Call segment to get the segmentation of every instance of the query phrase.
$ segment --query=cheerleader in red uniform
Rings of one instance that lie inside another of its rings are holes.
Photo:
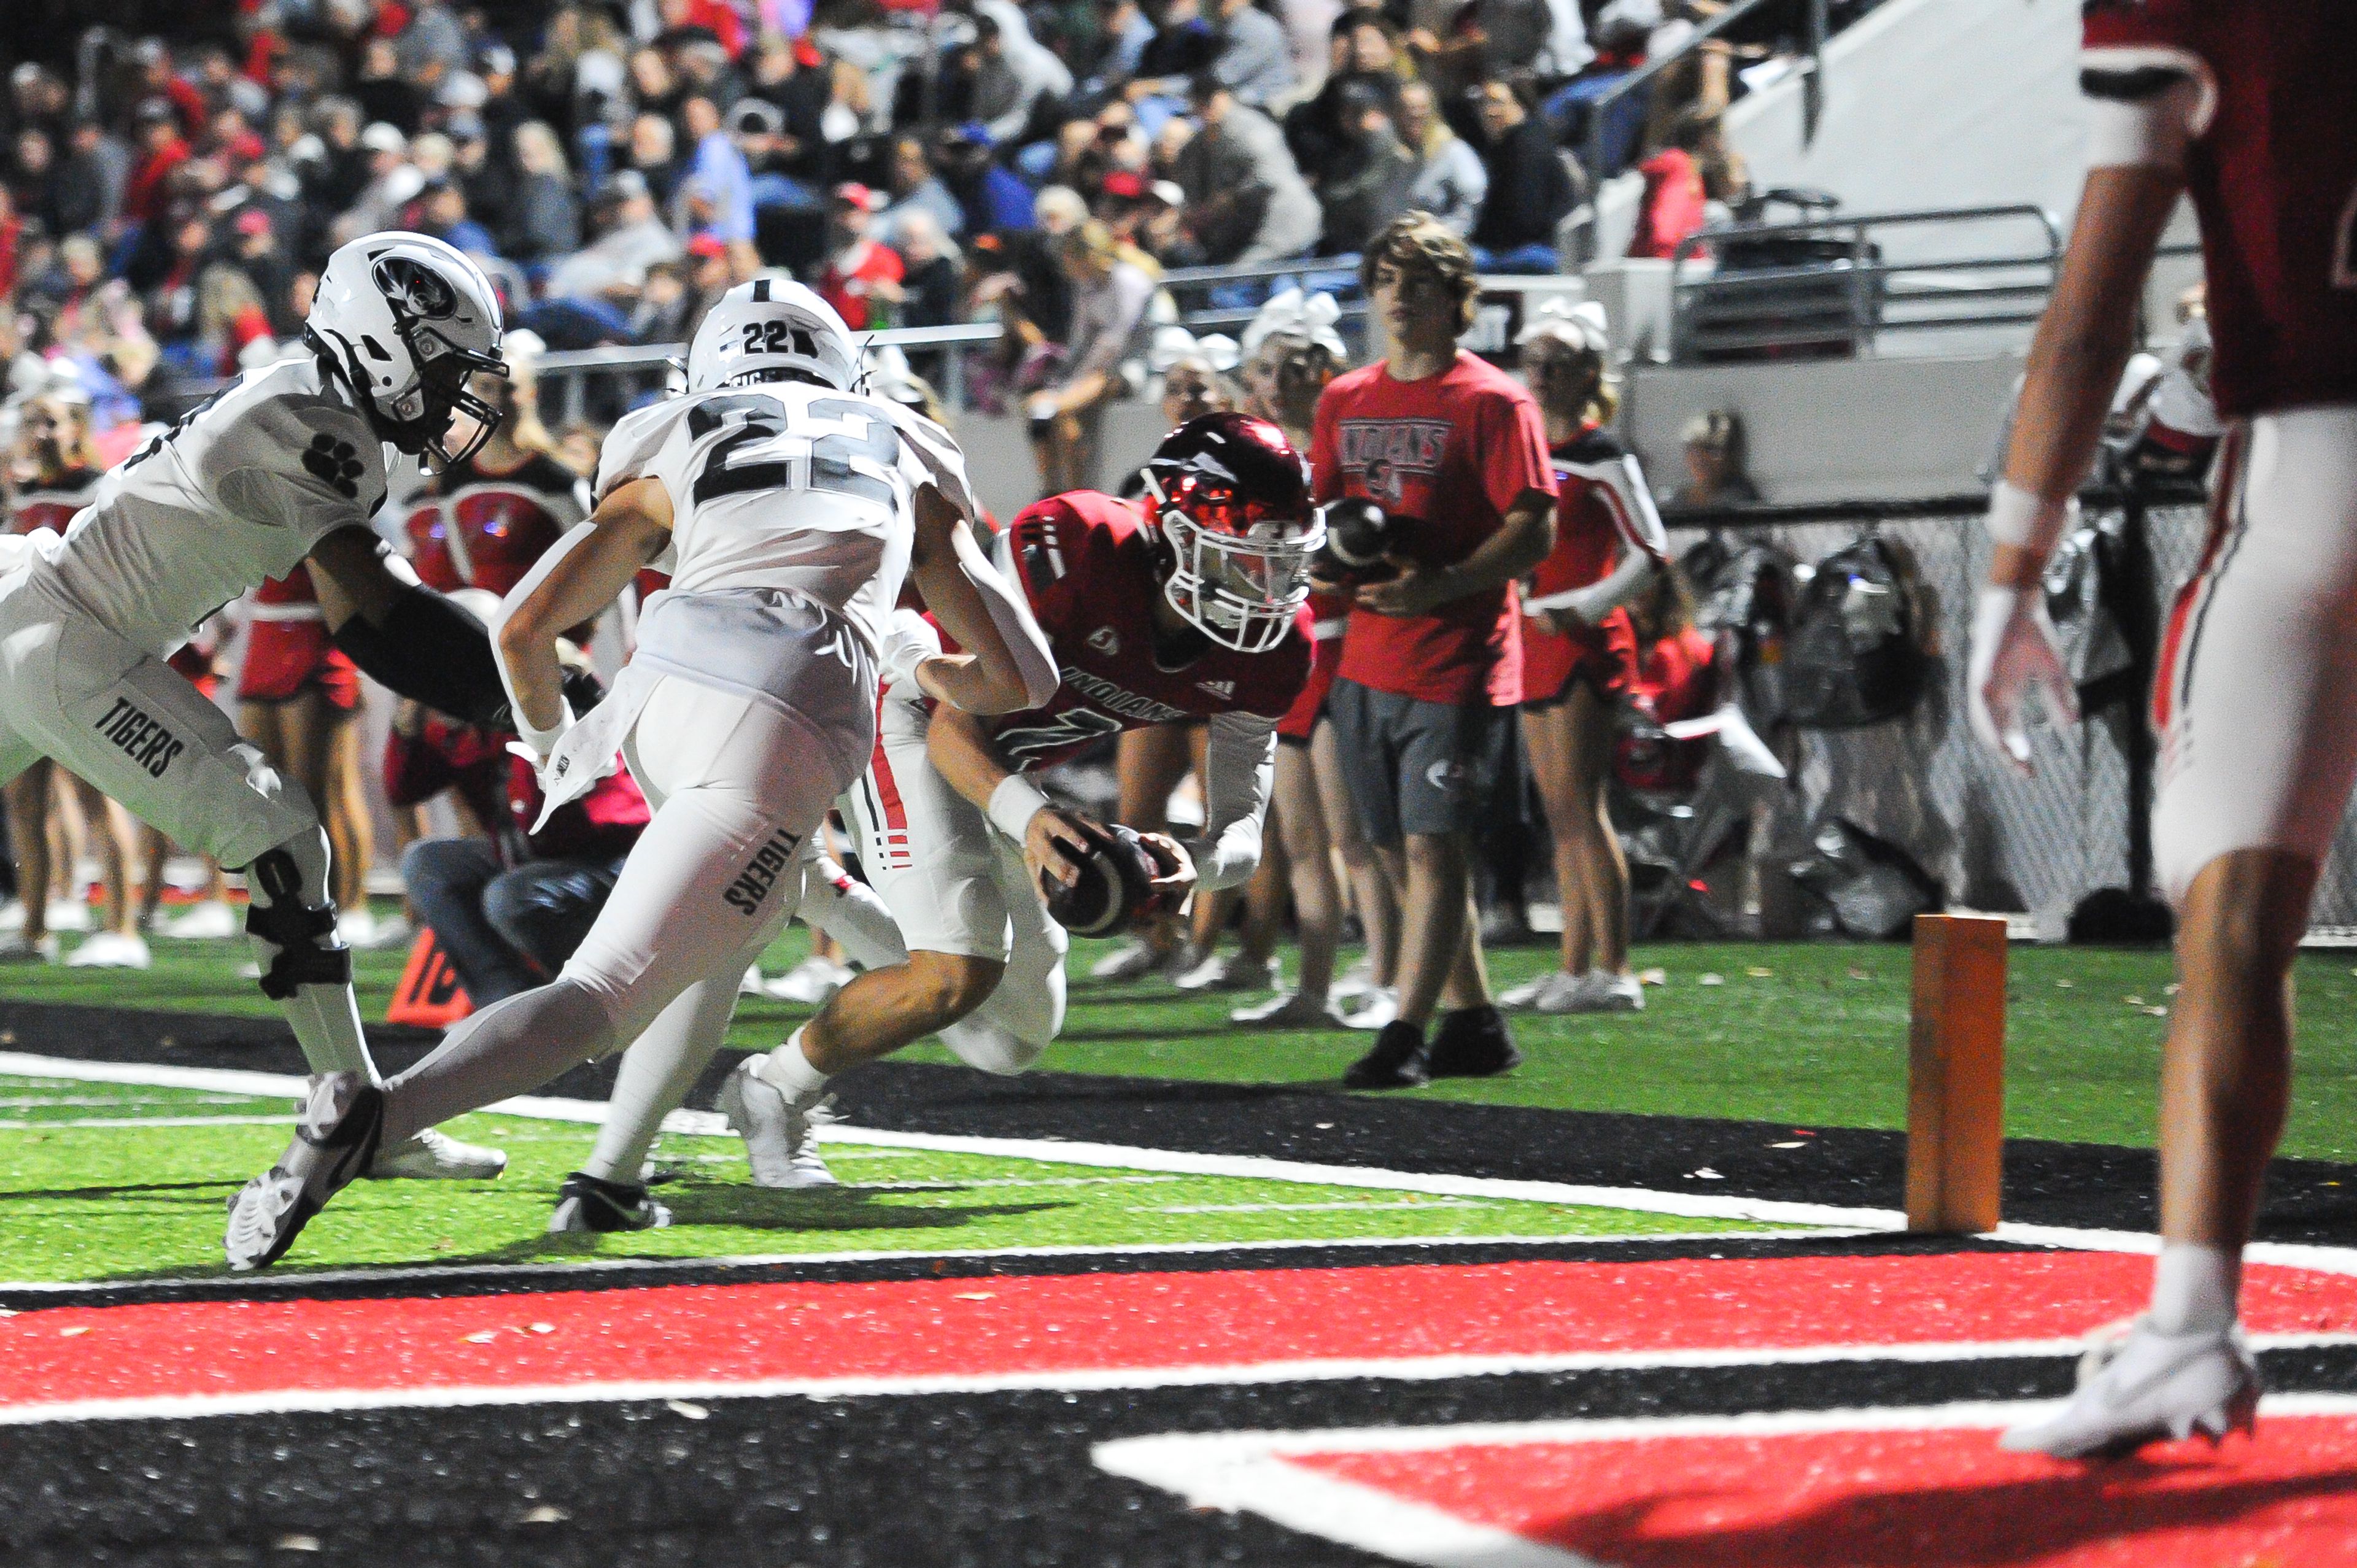
[[[1643,1006],[1641,985],[1628,972],[1628,871],[1609,813],[1606,788],[1613,759],[1615,707],[1637,676],[1638,650],[1628,608],[1666,564],[1665,535],[1638,464],[1606,427],[1617,412],[1602,307],[1588,303],[1572,309],[1541,310],[1521,338],[1523,372],[1543,409],[1559,489],[1556,544],[1525,585],[1523,732],[1551,832],[1563,918],[1562,967],[1501,996],[1501,1004],[1553,1013],[1631,1012]]]
[[[73,836],[52,820],[52,800],[63,807],[69,786],[85,825],[99,843],[109,922],[66,958],[70,966],[147,968],[150,959],[129,894],[132,818],[91,786],[43,757],[5,786],[7,821],[25,915],[22,929],[0,946],[0,961],[55,961],[59,946],[48,922],[51,881],[73,884]],[[95,448],[89,402],[76,391],[49,391],[27,402],[9,463],[8,532],[19,534],[48,529],[61,532],[94,495],[105,467]],[[81,911],[82,889],[74,885],[62,900],[60,914]]]

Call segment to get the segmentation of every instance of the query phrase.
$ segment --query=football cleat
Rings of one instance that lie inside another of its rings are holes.
[[[244,1273],[277,1262],[328,1199],[366,1170],[376,1152],[385,1113],[385,1094],[357,1073],[336,1073],[315,1079],[297,1122],[296,1136],[276,1165],[251,1180],[231,1200],[224,1239],[225,1258],[232,1270]]]
[[[1156,948],[1146,940],[1133,939],[1113,952],[1096,961],[1091,967],[1090,976],[1092,980],[1120,983],[1144,979],[1163,972],[1171,962],[1172,953]]]
[[[1272,1030],[1291,1029],[1338,1029],[1349,1027],[1349,1021],[1330,1000],[1323,1003],[1303,992],[1282,993],[1266,1000],[1232,1010],[1229,1015],[1232,1022]]]
[[[1426,1057],[1426,1068],[1432,1077],[1487,1077],[1507,1072],[1522,1061],[1497,1008],[1486,1005],[1456,1010],[1440,1015]]]
[[[1642,984],[1633,975],[1592,972],[1577,977],[1569,977],[1571,983],[1540,998],[1535,1004],[1537,1012],[1553,1015],[1629,1013],[1641,1011],[1645,1005]]]
[[[234,911],[225,903],[207,901],[163,922],[160,934],[177,940],[224,940],[242,935],[242,926]]]
[[[67,968],[113,968],[145,970],[151,966],[152,960],[148,943],[139,936],[102,930],[89,937],[64,960]]]
[[[1577,985],[1583,977],[1574,976],[1559,969],[1551,969],[1499,994],[1496,1004],[1502,1009],[1512,1011],[1544,1010],[1544,1004],[1547,1000]]]
[[[1421,1087],[1430,1080],[1424,1033],[1411,1023],[1396,1019],[1383,1027],[1372,1048],[1344,1071],[1342,1081],[1345,1088],[1359,1090],[1384,1090]]]
[[[1240,954],[1209,954],[1172,979],[1173,987],[1184,992],[1233,992],[1275,989],[1281,983],[1279,960],[1274,955],[1259,961]]]
[[[716,1102],[730,1126],[744,1139],[754,1183],[764,1187],[792,1190],[839,1186],[839,1182],[818,1154],[813,1131],[819,1101],[797,1103],[756,1072],[762,1057],[748,1057],[724,1080]]]
[[[576,1172],[569,1174],[561,1186],[558,1202],[546,1227],[549,1234],[574,1232],[608,1233],[642,1230],[667,1227],[673,1219],[667,1208],[652,1198],[644,1186],[615,1182]]]
[[[370,1179],[400,1179],[487,1180],[500,1177],[507,1165],[507,1155],[500,1150],[463,1143],[430,1128],[398,1144],[381,1148],[365,1174]]]
[[[2080,1365],[2078,1388],[2072,1398],[2042,1417],[2010,1428],[1999,1438],[2000,1447],[2015,1452],[2041,1452],[2061,1459],[2123,1455],[2149,1442],[2187,1438],[2198,1432],[2218,1444],[2233,1430],[2252,1431],[2264,1382],[2238,1327],[2181,1335],[2162,1335],[2140,1318],[2095,1336]]]

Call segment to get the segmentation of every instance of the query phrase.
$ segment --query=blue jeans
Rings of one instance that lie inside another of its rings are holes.
[[[548,983],[578,947],[602,908],[627,858],[545,859],[504,870],[488,839],[419,840],[404,854],[403,873],[409,895],[436,933],[476,1009]]]

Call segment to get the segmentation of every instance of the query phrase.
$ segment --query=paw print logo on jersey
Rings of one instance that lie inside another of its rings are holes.
[[[308,472],[335,489],[347,499],[357,499],[360,479],[365,471],[354,445],[320,432],[313,436],[309,446],[302,455],[302,465]]]

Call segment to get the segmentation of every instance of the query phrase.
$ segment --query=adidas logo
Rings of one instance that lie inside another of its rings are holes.
[[[1234,685],[1233,681],[1202,681],[1197,683],[1199,689],[1224,701],[1232,699]]]
[[[1089,648],[1108,656],[1116,656],[1120,649],[1120,640],[1116,632],[1111,627],[1102,627],[1089,634],[1085,640]]]

